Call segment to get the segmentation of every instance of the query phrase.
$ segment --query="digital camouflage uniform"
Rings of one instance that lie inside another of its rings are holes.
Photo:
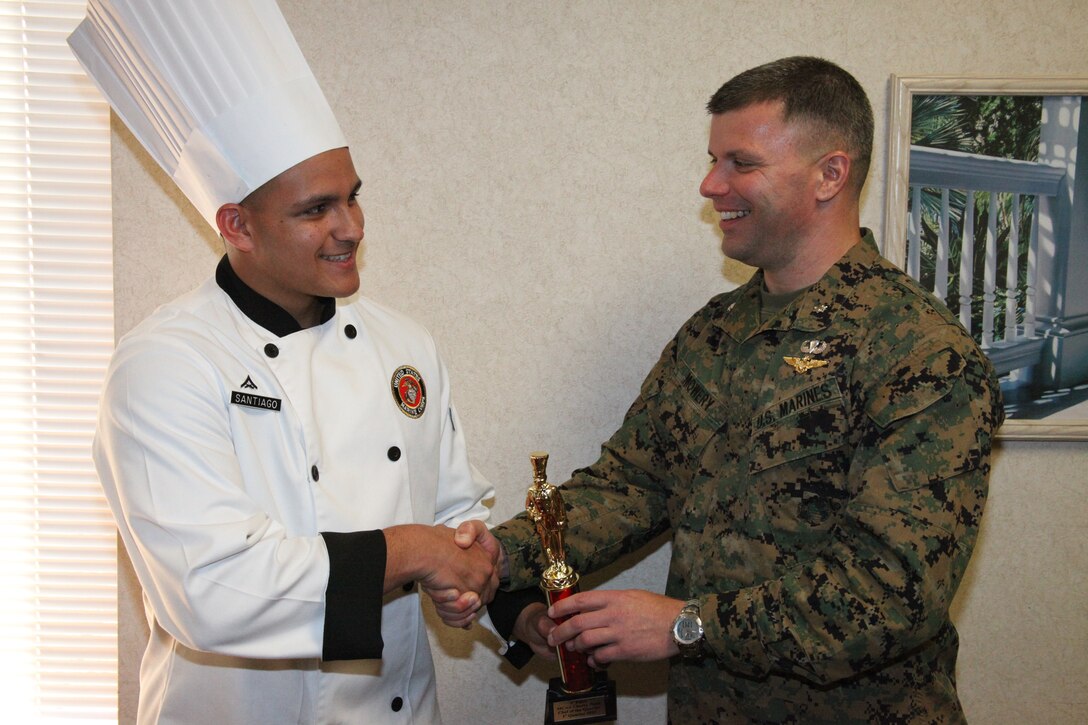
[[[946,308],[880,256],[870,232],[821,278],[766,324],[758,322],[762,271],[739,289],[715,297],[681,328],[645,381],[638,398],[594,465],[578,471],[562,490],[569,511],[568,558],[579,572],[594,571],[672,527],[672,556],[666,590],[669,597],[700,600],[706,633],[705,657],[673,660],[668,693],[669,720],[677,725],[708,722],[949,723],[964,721],[953,681],[958,639],[947,613],[974,546],[986,495],[992,437],[1004,417],[998,385],[989,361]],[[511,558],[511,589],[535,586],[544,560],[533,526],[522,516],[494,529]],[[786,361],[822,347],[827,351],[809,356],[828,364],[801,371]]]

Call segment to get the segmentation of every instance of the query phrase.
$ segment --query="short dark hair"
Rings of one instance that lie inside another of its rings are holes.
[[[871,162],[874,127],[872,108],[864,90],[855,78],[836,64],[818,57],[794,56],[770,62],[747,70],[730,79],[716,91],[707,104],[708,112],[715,115],[744,108],[756,103],[782,101],[784,121],[796,120],[809,125],[816,134],[827,134],[842,143],[852,162],[853,183],[859,194]]]

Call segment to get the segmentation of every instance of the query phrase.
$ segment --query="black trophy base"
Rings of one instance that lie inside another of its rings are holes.
[[[547,692],[545,724],[550,725],[561,723],[576,725],[616,721],[617,716],[616,693],[615,682],[607,679],[604,672],[597,674],[595,684],[587,691],[576,693],[565,692],[561,677],[551,678]]]

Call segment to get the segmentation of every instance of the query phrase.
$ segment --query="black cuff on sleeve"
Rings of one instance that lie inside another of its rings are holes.
[[[508,644],[506,651],[502,656],[513,666],[517,669],[523,668],[532,658],[534,653],[530,646],[519,640]]]
[[[381,633],[381,621],[386,560],[386,542],[382,530],[345,533],[321,532],[329,555],[330,570],[327,588],[322,659],[326,661],[354,659],[376,659],[381,657],[384,645]]]
[[[538,588],[528,588],[512,592],[498,590],[488,608],[489,615],[498,632],[509,645],[503,656],[514,666],[520,670],[531,658],[533,653],[530,647],[521,641],[512,642],[511,637],[518,616],[525,607],[534,602],[546,603],[545,593]]]

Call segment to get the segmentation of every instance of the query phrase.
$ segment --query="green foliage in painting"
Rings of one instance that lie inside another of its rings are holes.
[[[912,100],[911,144],[964,153],[1028,161],[1037,161],[1042,117],[1042,98],[1037,96],[917,95]],[[1010,294],[1016,298],[1016,322],[1022,322],[1027,289],[1027,260],[1032,219],[1036,201],[1034,197],[980,192],[973,195],[973,253],[971,261],[972,290],[971,294],[972,332],[977,339],[981,338],[986,238],[990,204],[997,204],[997,249],[1006,249],[1014,227],[1014,205],[1018,206],[1018,244],[1014,257],[1018,279],[1015,288],[1006,292],[1002,283],[997,286],[995,332],[999,333],[1005,325],[1005,297]],[[922,195],[921,261],[920,280],[932,290],[936,274],[938,234],[942,211],[942,198],[940,189],[924,189]],[[947,304],[956,311],[959,307],[961,255],[967,195],[964,190],[950,190],[948,231],[949,247]],[[1009,261],[1007,253],[998,258],[997,280],[1005,280]]]

